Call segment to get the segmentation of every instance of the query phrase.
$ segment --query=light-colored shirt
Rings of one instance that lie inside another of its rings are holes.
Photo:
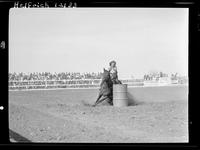
[[[109,69],[110,73],[116,73],[117,71],[117,67],[110,67]]]
[[[117,76],[117,67],[111,67],[109,68],[111,79],[118,77]]]

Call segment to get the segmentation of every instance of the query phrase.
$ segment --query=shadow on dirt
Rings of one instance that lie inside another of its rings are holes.
[[[93,103],[89,103],[85,101],[81,101],[82,105],[88,107],[94,107],[94,103],[92,104]],[[104,101],[102,102],[95,106],[95,107],[102,106],[112,106],[106,101]]]
[[[144,102],[137,100],[137,98],[133,96],[130,92],[127,92],[128,101],[128,105],[131,106],[141,105],[145,103]],[[93,104],[89,102],[83,101],[81,101],[81,104],[84,106],[89,107],[93,107],[94,102]],[[104,101],[99,104],[97,105],[100,106],[112,106],[110,104],[105,101]]]
[[[10,142],[23,142],[30,143],[32,142],[28,139],[13,131],[9,129],[9,132]]]
[[[82,102],[81,100],[81,104],[84,106],[91,107],[93,107],[93,104],[90,103],[83,100]]]
[[[139,101],[129,92],[127,92],[127,94],[129,106],[132,106],[144,104],[144,102]]]

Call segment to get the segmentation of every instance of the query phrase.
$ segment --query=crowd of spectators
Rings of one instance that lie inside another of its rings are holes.
[[[144,77],[144,81],[153,81],[151,80],[155,81],[157,81],[160,79],[158,78],[168,77],[168,74],[161,72],[152,72],[154,73],[145,74]],[[171,76],[169,78],[171,79],[172,83],[184,84],[188,83],[188,78],[185,76],[181,76],[177,73],[173,73],[175,74],[171,74]]]
[[[42,72],[26,73],[20,72],[22,73],[17,73],[13,72],[15,73],[9,73],[9,81],[16,81],[37,80],[64,80],[81,79],[101,79],[101,74],[103,73],[93,73],[95,72],[90,73],[86,73],[72,72],[64,72],[58,73]]]
[[[145,74],[144,77],[145,82],[146,81],[151,80],[155,80],[153,79],[158,80],[160,78],[164,77],[168,77],[168,74],[161,72],[152,72],[154,73]]]
[[[42,72],[26,73],[20,72],[22,73],[17,73],[13,72],[15,73],[9,73],[8,79],[9,81],[9,88],[12,89],[31,89],[52,88],[67,88],[82,87],[86,88],[93,87],[99,87],[100,81],[94,79],[101,79],[102,75],[102,73],[89,73],[69,72],[54,73],[46,72]],[[159,80],[159,78],[164,77],[168,77],[168,75],[164,73],[160,72],[154,73],[156,72],[153,73],[145,74],[143,79],[139,79],[123,80],[123,83],[131,85],[144,85],[143,81],[154,80]],[[178,80],[178,83],[183,84],[187,83],[188,79],[185,77],[179,77],[176,72],[176,74],[171,74],[171,80]],[[91,80],[83,80],[85,79],[93,79]],[[77,80],[72,80],[74,79],[79,79]]]
[[[32,89],[61,88],[69,88],[82,87],[86,88],[93,87],[99,87],[101,80],[102,74],[101,72],[97,73],[87,73],[71,72],[73,73],[68,72],[56,73],[44,72],[38,73],[40,72],[30,73],[17,73],[13,72],[15,73],[9,73],[9,89],[13,90],[18,89]],[[136,79],[132,80],[124,80],[124,83],[128,83],[130,85],[141,85],[143,81],[142,79]],[[88,80],[83,80],[85,79],[90,79]],[[78,80],[73,80],[73,79],[77,79]]]

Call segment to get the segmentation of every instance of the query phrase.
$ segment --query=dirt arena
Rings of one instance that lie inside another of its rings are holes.
[[[47,142],[78,143],[82,142],[97,143],[153,143],[188,142],[188,97],[187,99],[188,90],[188,86],[170,86],[168,87],[151,87],[129,88],[129,91],[132,95],[133,101],[130,106],[121,108],[105,105],[104,106],[92,107],[86,104],[93,104],[98,94],[98,89],[80,89],[46,90],[24,91],[9,91],[9,118],[10,140],[12,142]]]

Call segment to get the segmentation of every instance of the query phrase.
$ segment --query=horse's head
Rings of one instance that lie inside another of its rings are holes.
[[[103,70],[102,79],[105,80],[109,80],[110,78],[110,72],[104,68]]]

